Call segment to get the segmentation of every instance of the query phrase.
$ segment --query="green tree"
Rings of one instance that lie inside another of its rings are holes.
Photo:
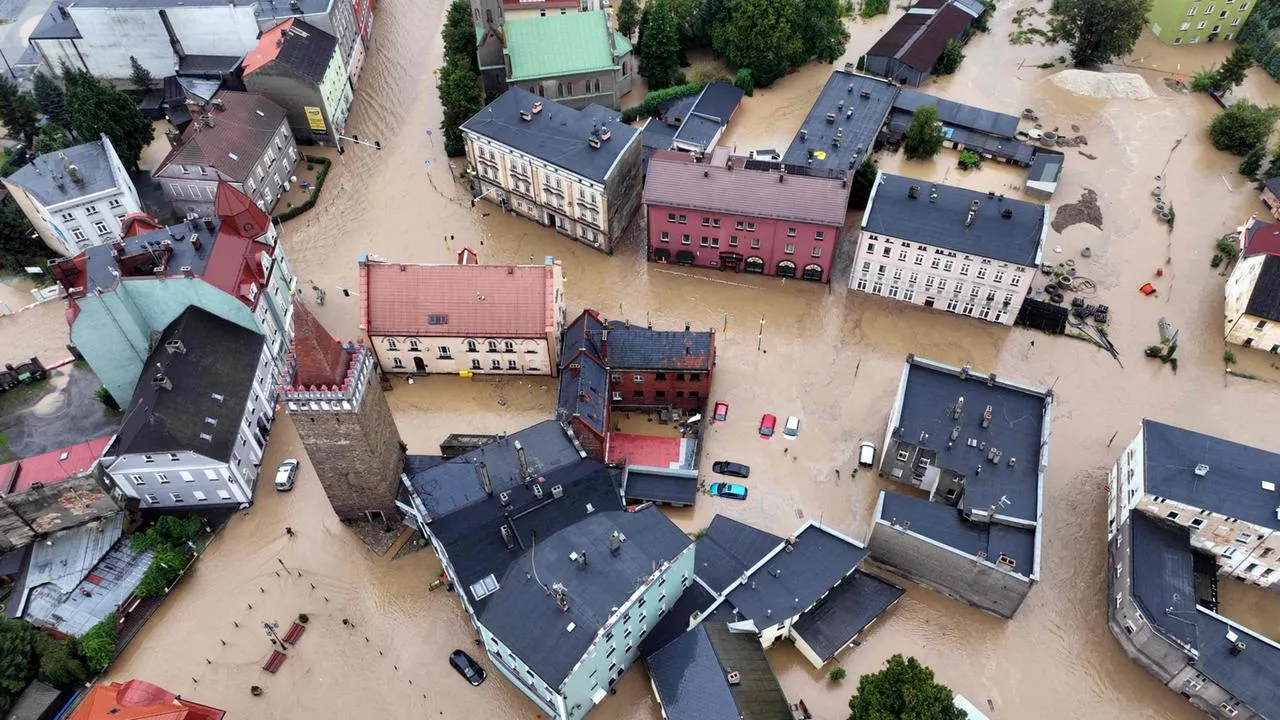
[[[1210,136],[1215,148],[1243,156],[1248,154],[1255,146],[1267,143],[1277,118],[1280,117],[1280,107],[1271,106],[1261,107],[1247,101],[1241,101],[1234,104],[1216,116],[1210,126]]]
[[[633,34],[639,25],[641,12],[637,0],[621,0],[616,11],[617,24],[618,32],[628,39],[632,38]]]
[[[723,55],[732,68],[750,68],[757,87],[767,87],[809,57],[794,19],[802,11],[800,4],[770,0],[726,0],[724,17],[714,30],[714,48]]]
[[[0,616],[0,713],[7,713],[16,699],[35,675],[35,629],[23,621]]]
[[[471,70],[465,59],[454,56],[448,59],[441,73],[438,92],[443,109],[442,127],[446,153],[450,158],[465,155],[465,142],[459,127],[484,107],[484,100],[478,75]]]
[[[902,655],[896,654],[886,662],[886,668],[877,673],[862,676],[856,694],[849,700],[850,720],[966,720],[966,713],[954,705],[954,695],[949,688],[935,681],[933,671],[912,657],[904,659]]]
[[[1240,163],[1239,168],[1239,172],[1247,177],[1252,178],[1256,176],[1262,164],[1266,157],[1266,149],[1264,145],[1257,145],[1252,148]]]
[[[0,78],[0,120],[7,130],[10,138],[26,143],[30,142],[36,131],[39,118],[39,107],[31,95],[21,90],[7,78]]]
[[[695,46],[705,48],[712,47],[715,28],[723,19],[725,4],[726,0],[702,0],[698,4],[691,34],[692,41]]]
[[[79,637],[79,644],[88,667],[95,672],[105,669],[110,663],[114,656],[118,639],[117,617],[113,612],[100,621]]]
[[[150,89],[153,82],[152,74],[138,61],[136,57],[131,55],[130,57],[131,69],[131,83],[136,90],[145,92]]]
[[[733,83],[736,87],[740,89],[748,96],[753,96],[755,84],[750,68],[742,68],[737,71]]]
[[[930,158],[940,150],[945,138],[936,106],[926,105],[918,108],[915,112],[906,133],[903,146],[907,159],[925,159]]]
[[[47,258],[53,257],[53,253],[38,237],[33,239],[34,230],[22,211],[14,202],[0,203],[0,264],[14,271],[18,271],[25,266],[43,266]]]
[[[74,71],[63,67],[74,132],[80,138],[87,141],[106,134],[126,167],[136,169],[141,152],[154,138],[154,130],[151,122],[144,117],[132,97],[83,71]]]
[[[1192,92],[1208,92],[1212,91],[1217,83],[1218,70],[1217,66],[1210,66],[1197,70],[1193,75],[1189,87]]]
[[[153,549],[153,558],[134,592],[138,597],[149,598],[161,596],[179,577],[190,559],[190,554],[184,549],[180,549],[165,545]]]
[[[1243,83],[1248,69],[1252,67],[1254,60],[1252,52],[1247,46],[1237,46],[1224,62],[1215,74],[1213,89],[1216,93],[1222,94]]]
[[[41,127],[34,138],[32,148],[33,152],[38,155],[58,151],[71,146],[71,140],[66,131],[59,125],[51,123]]]
[[[849,206],[856,210],[862,210],[866,208],[878,174],[878,162],[873,158],[868,156],[860,164],[852,179]]]
[[[74,638],[59,639],[42,632],[36,632],[35,637],[35,652],[38,664],[37,676],[39,680],[59,688],[65,688],[84,683],[89,677],[88,668],[79,654],[78,644]]]
[[[638,50],[639,70],[648,83],[650,89],[663,89],[677,84],[681,81],[679,66],[680,40],[676,20],[668,4],[668,0],[653,0],[645,9],[642,28],[642,40]]]
[[[963,43],[953,39],[947,41],[934,69],[934,73],[940,75],[946,75],[953,74],[959,67],[965,57],[963,50]]]
[[[844,54],[846,44],[850,36],[844,25],[840,0],[800,0],[796,6],[798,13],[795,24],[800,33],[805,52],[808,57],[815,57],[824,63],[833,63]]]
[[[72,127],[72,123],[66,94],[54,79],[42,71],[38,71],[32,75],[32,85],[33,95],[41,112],[45,114],[50,122],[54,123],[69,131]]]
[[[1071,60],[1076,67],[1090,67],[1100,65],[1131,52],[1145,25],[1147,15],[1151,8],[1152,0],[1052,0],[1049,12],[1049,32],[1052,41],[1065,43],[1071,46]]]
[[[454,56],[465,62],[466,66],[475,74],[479,74],[476,31],[472,16],[471,6],[467,0],[454,0],[449,7],[442,32],[446,62]]]
[[[867,19],[883,14],[888,14],[890,5],[889,0],[863,0],[859,14],[862,18]]]

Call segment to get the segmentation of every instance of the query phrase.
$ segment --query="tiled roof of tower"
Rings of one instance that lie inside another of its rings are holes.
[[[214,206],[215,213],[224,223],[230,225],[230,230],[243,237],[255,239],[265,235],[271,226],[271,218],[246,195],[224,180],[218,180]]]
[[[213,126],[206,126],[194,121],[183,134],[180,141],[159,164],[156,169],[157,174],[171,164],[206,166],[215,167],[220,173],[237,181],[246,180],[286,119],[285,112],[280,106],[263,95],[256,93],[223,91],[214,99],[222,103],[221,109],[215,106],[211,112]]]
[[[495,338],[545,338],[554,331],[554,274],[552,265],[440,265],[383,263],[362,259],[360,263],[360,327],[370,336],[405,336]]]
[[[346,373],[351,361],[351,354],[327,330],[307,307],[305,303],[295,302],[294,319],[295,330],[292,349],[294,375],[292,385],[304,387],[317,386],[341,386],[346,378]]]

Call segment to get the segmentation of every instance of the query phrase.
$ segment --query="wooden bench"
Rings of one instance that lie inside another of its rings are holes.
[[[290,644],[296,643],[299,638],[304,634],[306,627],[298,622],[294,622],[282,638],[285,643]]]
[[[262,667],[266,671],[273,674],[277,672],[280,667],[288,657],[285,653],[278,650],[273,651]]]

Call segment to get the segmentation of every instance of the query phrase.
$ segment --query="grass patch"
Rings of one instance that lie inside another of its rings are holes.
[[[1037,28],[1021,28],[1010,33],[1009,38],[1010,43],[1014,45],[1028,45],[1037,42],[1047,42],[1049,38],[1048,33],[1044,30]]]
[[[889,0],[863,0],[859,14],[862,18],[867,19],[880,15],[888,13],[890,8]]]

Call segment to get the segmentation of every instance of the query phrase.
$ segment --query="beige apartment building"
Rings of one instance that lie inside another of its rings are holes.
[[[1226,342],[1243,346],[1263,349],[1273,354],[1280,354],[1280,223],[1266,223],[1253,217],[1241,228],[1238,238],[1241,254],[1232,271],[1225,287],[1224,312]]]
[[[414,374],[558,375],[560,340],[565,321],[564,279],[560,262],[548,257],[543,265],[415,264],[393,263],[363,254],[359,260],[361,330],[367,337],[383,372]],[[466,250],[458,255],[465,260],[476,256]]]
[[[879,173],[863,218],[856,256],[849,283],[854,290],[1005,325],[1013,324],[1038,272],[1043,244],[1049,227],[1048,206],[905,177]]]
[[[642,186],[640,132],[619,122],[617,113],[594,104],[578,111],[520,89],[513,87],[462,125],[475,200],[484,199],[608,254],[639,210]]]

